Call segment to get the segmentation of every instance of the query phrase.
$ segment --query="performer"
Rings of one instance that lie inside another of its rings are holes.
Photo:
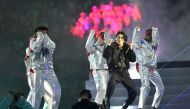
[[[29,56],[26,55],[25,61],[27,69],[28,74],[28,80],[30,88],[31,89],[27,99],[29,103],[33,106],[34,109],[39,109],[39,108],[41,101],[42,96],[44,97],[45,101],[46,104],[47,102],[47,107],[45,103],[44,105],[44,109],[48,107],[48,109],[58,109],[59,104],[61,95],[61,88],[57,78],[54,71],[53,64],[53,60],[52,56],[55,49],[55,43],[49,38],[48,33],[48,28],[43,26],[40,26],[35,30],[36,34],[30,40],[29,48],[26,50],[28,55]]]
[[[158,29],[154,27],[150,28],[152,29],[147,29],[145,35],[144,39],[140,39],[139,32],[140,34],[140,26],[137,26],[134,30],[133,35],[133,39],[132,39],[134,50],[136,54],[137,58],[137,63],[141,79],[140,97],[139,100],[138,108],[141,109],[142,109],[145,102],[147,96],[150,90],[150,81],[155,85],[156,89],[156,90],[152,104],[152,109],[157,109],[159,106],[161,99],[163,95],[164,90],[164,86],[162,82],[161,78],[156,69],[157,65],[157,60],[156,53],[159,42],[159,38]]]
[[[33,100],[34,102],[34,100],[31,99],[34,97],[31,97],[35,95],[32,94],[34,90],[34,71],[32,70],[32,66],[31,62],[32,64],[32,59],[31,58],[33,54],[31,49],[29,47],[26,49],[26,53],[24,59],[25,64],[26,68],[26,72],[28,83],[30,90],[29,94],[27,98],[27,101],[32,101],[29,103],[34,104]]]
[[[103,32],[100,33],[96,36],[95,35],[95,31],[92,30],[87,40],[85,47],[88,52],[90,55],[88,57],[90,64],[90,69],[92,69],[92,72],[96,87],[97,93],[95,98],[95,102],[100,105],[102,106],[102,103],[105,96],[107,86],[107,82],[109,75],[108,71],[108,67],[106,61],[104,57],[102,57],[103,51],[106,45],[104,42],[104,38],[105,33]],[[95,36],[96,38],[97,36],[97,41],[95,41]]]
[[[30,86],[30,91],[27,98],[27,101],[31,101],[29,102],[34,105],[35,102],[34,97],[35,99],[35,94],[33,94],[35,90],[34,87],[35,89],[34,83],[35,85],[35,78],[36,74],[35,76],[34,71],[32,68],[32,60],[31,56],[32,58],[34,54],[31,49],[31,48],[28,47],[26,50],[26,53],[24,59],[25,64],[26,68],[26,70],[27,74],[26,72],[29,88]],[[45,102],[45,103],[43,107],[43,109],[48,109],[48,105],[46,101]]]
[[[110,109],[110,99],[114,91],[115,87],[118,83],[120,83],[127,89],[128,93],[128,98],[125,102],[122,108],[123,109],[127,109],[127,107],[131,104],[132,104],[136,97],[137,93],[135,89],[134,90],[135,86],[133,81],[130,77],[129,72],[128,74],[129,64],[129,60],[130,62],[134,62],[136,61],[136,57],[131,47],[131,45],[126,43],[127,41],[127,36],[123,31],[119,31],[116,35],[116,42],[114,42],[110,41],[108,45],[105,49],[103,53],[103,57],[105,57],[107,61],[109,73],[110,73],[110,78],[108,81],[108,86],[107,88],[105,101],[107,109]]]

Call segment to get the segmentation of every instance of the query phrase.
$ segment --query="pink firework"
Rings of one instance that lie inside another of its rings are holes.
[[[115,34],[117,31],[122,30],[124,26],[129,28],[131,20],[132,19],[137,22],[139,21],[141,22],[142,20],[141,13],[137,5],[135,4],[122,4],[121,6],[119,5],[115,6],[113,2],[109,2],[108,4],[101,4],[100,7],[96,6],[92,6],[91,11],[88,15],[87,13],[81,11],[79,19],[76,21],[75,25],[71,28],[70,32],[75,36],[82,38],[84,38],[85,34],[86,33],[87,33],[92,29],[96,31],[97,32],[103,31],[108,29],[109,30],[111,34]],[[104,22],[101,22],[102,21]]]

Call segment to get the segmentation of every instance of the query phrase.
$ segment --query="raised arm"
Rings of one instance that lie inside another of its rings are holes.
[[[44,34],[44,40],[45,38],[43,46],[47,48],[51,51],[53,52],[55,50],[56,46],[56,45],[50,38],[47,34]]]
[[[31,49],[35,52],[39,52],[41,50],[44,39],[44,36],[42,32],[37,32],[36,37],[31,38],[30,40],[30,44],[29,45]]]
[[[85,47],[88,52],[91,53],[95,51],[94,46],[93,46],[95,42],[94,35],[95,35],[95,31],[93,30],[91,30],[91,31],[86,42]]]
[[[111,40],[112,43],[113,41],[114,43],[114,40],[109,31],[107,30],[104,35],[104,42],[107,46]]]
[[[154,27],[152,27],[152,46],[156,48],[157,48],[157,47],[159,43],[159,37],[158,28]]]
[[[28,47],[26,50],[26,51],[24,59],[25,65],[28,69],[30,62],[30,52]]]
[[[140,33],[140,29],[142,29],[138,26],[134,28],[132,39],[133,46],[136,48],[139,48],[141,45]]]

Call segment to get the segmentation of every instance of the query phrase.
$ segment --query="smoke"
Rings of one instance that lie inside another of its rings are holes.
[[[158,61],[168,61],[174,57],[180,52],[188,46],[190,42],[190,25],[189,27],[190,21],[190,1],[186,0],[126,0],[113,0],[111,1],[115,4],[120,5],[124,3],[133,3],[137,4],[140,8],[142,15],[142,25],[143,27],[142,32],[142,36],[144,36],[144,30],[153,26],[158,27],[160,36],[160,44],[158,50]],[[86,1],[84,7],[82,4],[78,6],[74,3],[72,1],[72,7],[73,5],[76,9],[77,10],[72,10],[72,13],[77,13],[69,16],[70,19],[72,19],[72,22],[75,22],[79,16],[79,12],[81,11],[88,12],[90,11],[92,5],[96,5],[98,6],[102,3],[107,3],[110,1],[108,0],[98,0],[96,1],[92,1],[88,2]],[[188,55],[190,51],[190,50],[187,49],[182,55],[180,55],[173,60],[178,61],[190,60],[190,56]],[[129,41],[131,38],[133,29],[138,23],[136,22],[132,22],[129,28],[124,28],[124,31],[126,31],[129,37]],[[83,40],[76,39],[75,41],[75,44],[80,45],[82,40],[83,44],[85,44]],[[72,25],[75,23],[71,23],[66,25],[70,26],[68,25]]]
[[[168,21],[170,24],[169,28],[170,32],[170,39],[172,43],[172,48],[173,48],[171,52],[174,54],[178,54],[179,53],[188,46],[189,46],[190,40],[190,25],[189,27],[190,21],[190,15],[189,11],[190,11],[189,5],[190,7],[190,2],[187,0],[178,0],[170,6],[168,13],[169,17],[168,15]],[[188,54],[186,53],[190,51],[188,48],[188,50],[184,52],[184,54],[176,58],[175,60],[190,60],[190,58]],[[166,27],[165,29],[167,30]]]
[[[189,27],[190,21],[190,1],[186,0],[139,0],[134,1],[137,2],[140,6],[142,13],[143,23],[142,21],[143,28],[143,32],[144,34],[144,30],[153,26],[154,26],[158,27],[160,36],[160,45],[158,49],[158,61],[168,61],[174,57],[189,45],[190,41],[190,25]],[[174,61],[178,60],[182,61],[186,60],[190,60],[190,56],[187,54],[190,50],[188,49],[181,55],[175,58]]]

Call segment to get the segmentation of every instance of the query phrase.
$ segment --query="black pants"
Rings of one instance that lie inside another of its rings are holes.
[[[125,70],[113,70],[115,71],[110,71],[110,79],[108,80],[108,84],[106,92],[106,100],[105,98],[106,107],[109,109],[110,107],[110,99],[113,94],[115,87],[118,83],[120,83],[127,89],[128,93],[128,97],[125,101],[125,107],[128,107],[128,105],[131,105],[135,99],[137,95],[137,93],[135,89],[134,90],[135,86],[133,80],[131,79],[129,73]]]

